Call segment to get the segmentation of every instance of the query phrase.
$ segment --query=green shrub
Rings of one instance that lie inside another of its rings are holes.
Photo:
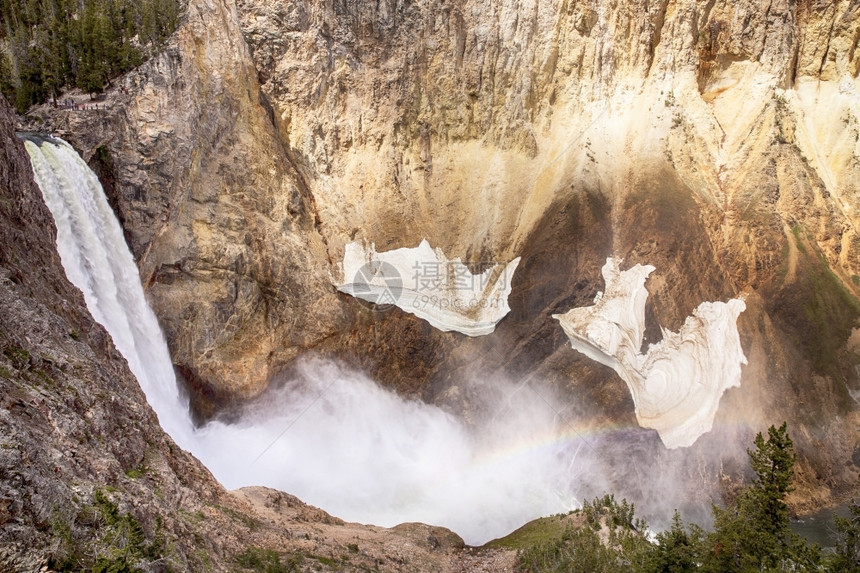
[[[132,514],[121,512],[117,504],[102,490],[96,490],[93,495],[93,504],[82,506],[71,520],[56,508],[53,514],[51,525],[53,535],[58,541],[58,547],[48,565],[59,571],[72,571],[87,570],[96,573],[124,573],[138,570],[137,563],[154,561],[163,557],[166,549],[162,531],[162,523],[160,517],[156,521],[157,525],[152,540],[148,539],[142,526]]]
[[[748,450],[751,467],[756,476],[754,482],[742,491],[734,503],[725,508],[714,507],[714,530],[707,532],[695,525],[685,526],[679,514],[675,513],[670,529],[656,535],[656,543],[651,543],[645,535],[646,525],[634,517],[634,506],[623,500],[620,504],[610,495],[585,503],[579,513],[583,518],[579,525],[570,525],[561,536],[531,544],[518,552],[516,571],[520,573],[603,572],[626,571],[644,573],[729,572],[794,571],[860,571],[860,504],[854,503],[850,519],[837,519],[835,527],[841,537],[835,554],[822,570],[822,556],[818,546],[810,545],[790,531],[785,496],[791,491],[795,455],[792,441],[784,424],[777,428],[771,425],[765,438],[761,433],[756,436],[754,449]]]
[[[236,557],[235,560],[238,565],[246,569],[261,573],[291,573],[301,571],[300,567],[303,561],[302,557],[298,555],[289,555],[284,557],[284,561],[282,561],[282,555],[275,551],[256,547],[250,547]]]

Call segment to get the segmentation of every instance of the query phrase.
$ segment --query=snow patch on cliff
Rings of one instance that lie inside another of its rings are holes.
[[[433,249],[425,238],[416,248],[402,248],[384,252],[377,252],[374,245],[361,242],[353,242],[346,245],[342,268],[342,279],[336,286],[340,291],[373,303],[379,308],[394,305],[425,320],[441,331],[457,331],[472,337],[493,333],[496,325],[510,310],[507,300],[511,290],[511,281],[520,259],[516,258],[507,264],[480,264],[483,271],[475,274],[458,258],[449,260],[439,248]]]
[[[741,365],[747,363],[740,342],[736,321],[746,304],[740,298],[724,302],[702,302],[677,333],[663,329],[663,340],[650,346],[645,354],[640,353],[645,329],[644,312],[648,293],[644,286],[645,280],[656,267],[638,264],[627,271],[620,271],[620,260],[609,258],[602,270],[606,285],[606,291],[597,295],[593,306],[573,309],[562,315],[553,315],[560,323],[574,348],[591,358],[614,369],[629,387],[636,407],[637,420],[641,426],[656,429],[667,448],[689,447],[703,434],[710,431],[723,392],[728,388],[740,385]]]

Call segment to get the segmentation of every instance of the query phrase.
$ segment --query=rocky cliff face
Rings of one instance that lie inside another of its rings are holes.
[[[858,316],[857,155],[859,9],[854,3],[658,2],[615,3],[533,2],[492,5],[316,3],[305,5],[244,1],[238,10],[263,90],[272,104],[278,132],[310,186],[330,251],[341,253],[344,243],[359,236],[383,248],[411,246],[425,236],[448,253],[469,261],[504,262],[520,255],[524,259],[511,296],[513,312],[493,341],[450,342],[434,334],[424,337],[445,364],[427,375],[437,392],[448,394],[470,360],[477,370],[502,363],[507,373],[539,364],[542,374],[580,397],[594,367],[561,352],[561,338],[548,319],[549,310],[582,306],[602,285],[596,273],[607,254],[658,267],[647,286],[651,294],[649,343],[661,338],[657,323],[675,331],[701,300],[722,300],[746,292],[749,308],[740,325],[750,363],[741,388],[726,397],[719,426],[785,417],[803,426],[800,448],[815,459],[806,483],[840,482],[858,471],[847,464],[857,440],[856,425],[845,431],[814,422],[797,408],[856,419],[857,357],[849,340]],[[626,398],[596,397],[610,415],[627,407]],[[835,448],[825,455],[811,453],[822,440]]]
[[[470,413],[476,399],[463,380],[535,375],[571,399],[571,412],[586,425],[608,417],[622,425],[634,425],[630,398],[617,376],[571,351],[552,314],[587,305],[602,286],[599,271],[607,255],[657,267],[648,282],[646,343],[661,339],[659,324],[675,331],[700,302],[746,294],[747,309],[739,321],[747,365],[740,388],[728,391],[720,405],[715,432],[695,445],[691,459],[707,459],[709,450],[728,442],[747,443],[752,430],[788,418],[802,454],[801,491],[813,503],[826,502],[858,473],[858,344],[856,338],[860,265],[858,228],[860,16],[855,2],[597,2],[420,3],[294,2],[194,0],[169,49],[121,81],[130,94],[115,93],[111,112],[51,115],[53,126],[69,130],[74,143],[110,176],[115,202],[178,366],[187,376],[202,414],[259,392],[300,353],[310,350],[354,362],[397,389]],[[422,238],[467,262],[492,263],[523,257],[510,296],[511,313],[489,338],[465,340],[398,311],[372,312],[331,287],[347,242],[362,238],[382,250],[416,246]]]
[[[112,113],[89,112],[62,118],[72,137],[107,179],[134,253],[140,260],[142,275],[171,344],[174,359],[209,407],[228,397],[257,395],[278,365],[290,362],[299,348],[327,335],[339,316],[328,311],[335,296],[327,286],[327,256],[323,238],[317,233],[313,199],[275,135],[255,79],[256,75],[236,24],[235,9],[216,2],[190,5],[184,24],[167,50],[122,81],[133,95],[117,97]],[[320,301],[313,313],[306,312],[314,301]]]
[[[341,570],[346,562],[360,569],[434,571],[512,570],[513,551],[465,552],[461,538],[444,529],[413,523],[389,529],[346,523],[281,492],[258,487],[226,492],[194,457],[183,451],[162,431],[135,378],[103,328],[91,318],[80,292],[67,281],[54,245],[55,227],[34,180],[26,151],[12,130],[14,117],[7,103],[0,97],[0,307],[0,515],[0,570],[22,572],[57,570],[214,571],[258,570],[277,556],[282,566],[315,571]]]
[[[34,181],[28,155],[12,131],[13,116],[5,100],[0,99],[0,198],[0,298],[4,310],[0,315],[0,384],[3,396],[0,417],[3,439],[0,461],[0,532],[4,549],[0,553],[0,566],[5,570],[36,571],[48,560],[87,559],[93,556],[76,553],[83,539],[93,540],[90,550],[110,550],[95,540],[106,534],[100,524],[83,516],[98,506],[93,497],[97,490],[138,523],[147,541],[159,535],[177,545],[173,563],[187,563],[195,549],[183,536],[195,530],[174,513],[175,506],[193,511],[224,496],[219,484],[191,456],[178,450],[162,432],[137,383],[105,331],[88,314],[81,294],[67,281],[55,249],[53,220]]]

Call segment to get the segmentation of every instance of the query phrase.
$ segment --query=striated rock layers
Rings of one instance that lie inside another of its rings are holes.
[[[198,412],[205,414],[260,392],[303,351],[339,356],[400,390],[473,415],[477,398],[462,380],[533,375],[568,399],[572,414],[585,426],[606,419],[635,428],[634,407],[625,385],[611,370],[566,349],[566,336],[551,315],[588,305],[603,284],[598,271],[608,256],[654,266],[645,307],[644,343],[658,343],[664,328],[676,333],[702,301],[726,301],[744,292],[747,308],[737,322],[747,362],[740,386],[725,393],[712,430],[687,455],[712,460],[709,449],[748,442],[753,431],[786,418],[795,428],[801,461],[800,490],[811,505],[826,502],[860,470],[857,393],[860,349],[852,336],[859,316],[860,93],[858,89],[860,9],[853,1],[579,2],[565,0],[483,3],[310,2],[191,0],[183,24],[165,51],[122,80],[129,93],[113,92],[110,112],[40,112],[52,128],[62,129],[104,177],[178,366],[189,382]],[[348,244],[361,240],[383,252],[415,246],[423,239],[472,269],[521,258],[508,299],[511,311],[488,337],[443,333],[397,309],[376,313],[330,285]]]

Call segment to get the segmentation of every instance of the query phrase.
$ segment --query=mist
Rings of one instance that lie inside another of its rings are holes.
[[[403,398],[381,387],[362,374],[325,360],[303,359],[290,380],[243,408],[239,422],[211,422],[197,431],[193,451],[228,489],[249,485],[264,485],[286,491],[343,519],[389,526],[412,520],[447,527],[461,535],[468,544],[479,544],[506,534],[531,519],[579,507],[575,492],[577,440],[558,435],[555,410],[535,393],[519,392],[515,409],[499,404],[488,420],[477,429],[470,429],[459,419],[435,406]],[[512,396],[517,388],[507,387]]]
[[[179,445],[196,455],[228,489],[257,485],[281,489],[342,519],[385,526],[417,521],[450,528],[474,546],[504,535],[535,518],[578,508],[581,500],[612,491],[636,503],[639,515],[668,517],[676,507],[688,515],[709,506],[717,471],[738,439],[717,426],[693,447],[667,451],[654,430],[602,423],[606,415],[571,398],[561,399],[539,380],[515,381],[495,374],[457,382],[474,403],[454,415],[436,406],[398,396],[362,374],[331,361],[308,357],[299,360],[294,370],[228,419],[216,419],[199,428],[192,424],[187,397],[179,390],[164,337],[144,295],[137,268],[96,176],[66,142],[31,138],[26,141],[36,178],[56,222],[58,248],[67,276],[83,293],[91,314],[106,328],[134,374],[163,427]]]
[[[743,449],[724,427],[717,427],[691,448],[668,450],[655,431],[634,426],[594,425],[600,413],[559,398],[539,379],[517,384],[503,376],[487,379],[458,381],[464,392],[476,397],[469,412],[449,413],[434,405],[401,397],[360,372],[333,361],[305,356],[289,376],[224,420],[214,420],[194,431],[187,446],[228,489],[260,484],[285,491],[344,520],[390,527],[405,522],[419,522],[450,528],[472,546],[506,535],[530,520],[579,508],[583,500],[610,493],[635,503],[637,516],[645,518],[654,531],[668,527],[674,510],[679,509],[686,520],[709,525],[711,503],[720,501],[716,479],[723,464],[746,458]]]

